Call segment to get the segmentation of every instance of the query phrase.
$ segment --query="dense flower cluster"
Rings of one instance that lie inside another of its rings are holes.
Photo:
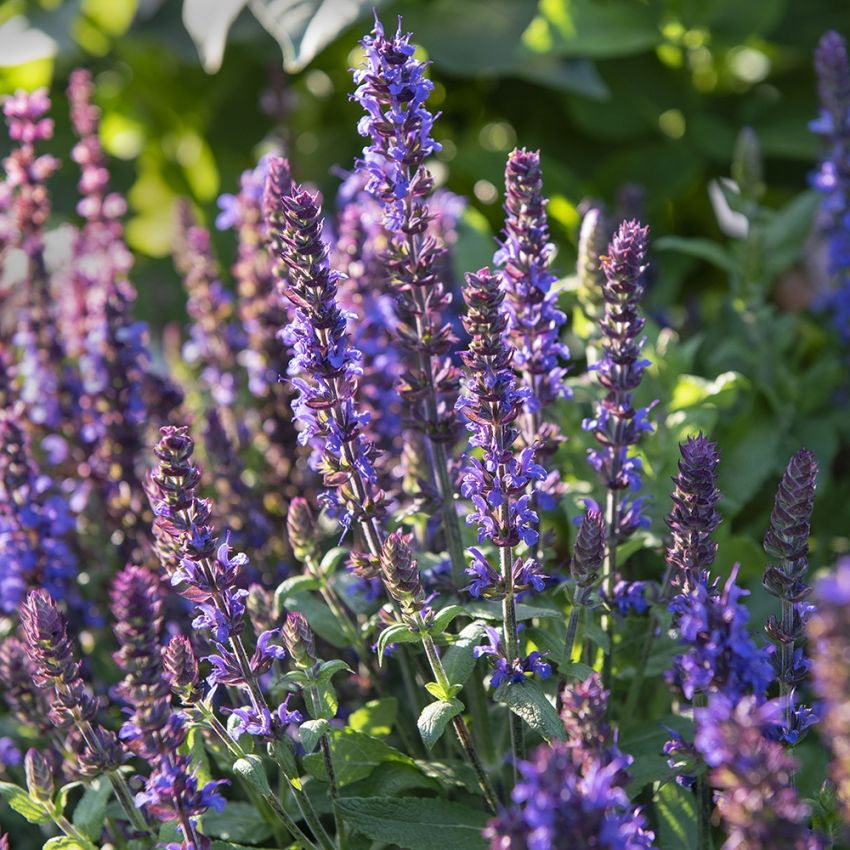
[[[845,40],[837,33],[830,31],[823,35],[815,54],[815,69],[817,74],[821,111],[819,117],[810,124],[811,130],[824,138],[826,153],[817,172],[813,176],[813,185],[823,196],[820,213],[820,226],[827,239],[828,247],[827,271],[835,279],[835,288],[828,297],[836,328],[845,342],[850,340],[850,226],[847,221],[850,216],[850,63]]]
[[[727,838],[722,850],[760,850],[767,847],[780,847],[792,850],[817,850],[823,845],[806,825],[809,813],[808,807],[798,796],[791,781],[796,767],[795,760],[786,753],[782,745],[771,738],[771,729],[781,720],[782,706],[775,702],[760,703],[756,697],[748,696],[739,700],[718,693],[709,699],[708,707],[695,712],[697,725],[696,746],[711,771],[712,785],[718,789],[717,810],[726,830]]]
[[[773,677],[773,670],[768,652],[755,644],[747,628],[749,613],[739,599],[748,594],[736,584],[737,570],[733,571],[722,589],[704,572],[694,586],[674,597],[669,606],[681,641],[688,649],[676,657],[667,678],[690,700],[698,693],[720,693],[735,702],[748,694],[764,695]]]
[[[75,520],[63,495],[49,476],[40,473],[32,456],[29,437],[25,429],[23,406],[19,404],[0,411],[0,561],[0,610],[10,614],[19,607],[29,587],[41,586],[58,598],[64,597],[79,568],[72,541],[75,528]]]
[[[817,612],[807,623],[807,632],[811,645],[813,686],[816,694],[822,702],[822,733],[832,751],[833,757],[830,770],[845,817],[850,813],[850,659],[850,629],[847,622],[847,607],[850,602],[850,559],[844,558],[836,566],[834,574],[825,577],[816,584]]]
[[[672,495],[673,508],[666,522],[672,533],[672,541],[667,550],[666,560],[671,573],[670,580],[673,585],[686,589],[697,585],[702,574],[711,567],[718,548],[711,536],[721,522],[716,506],[721,494],[716,486],[717,470],[720,458],[715,444],[700,435],[681,444],[678,473],[674,478],[675,488]]]
[[[639,304],[644,292],[643,277],[649,230],[633,220],[622,223],[609,246],[607,254],[600,259],[605,278],[603,289],[605,311],[600,323],[602,334],[602,357],[593,367],[607,396],[598,406],[594,417],[584,420],[583,427],[592,433],[601,447],[589,451],[589,461],[615,501],[616,511],[609,519],[609,534],[614,542],[621,542],[648,522],[643,512],[643,500],[625,495],[640,489],[642,464],[632,450],[642,433],[653,430],[648,417],[650,407],[634,408],[633,395],[649,362],[640,356],[643,342],[640,336],[646,320],[638,314]]]
[[[790,460],[780,482],[764,543],[765,550],[776,562],[766,568],[763,581],[766,590],[781,601],[781,618],[770,615],[765,630],[778,646],[778,651],[774,657],[781,693],[787,696],[787,712],[785,734],[789,741],[795,742],[815,718],[807,706],[795,707],[793,692],[807,677],[810,665],[798,645],[802,640],[810,606],[806,600],[811,590],[804,580],[808,567],[808,542],[817,476],[817,465],[812,452],[801,448]]]
[[[557,308],[557,292],[553,287],[556,277],[549,269],[554,246],[550,243],[539,153],[515,149],[508,157],[505,173],[506,198],[505,203],[506,220],[500,248],[494,257],[494,264],[502,270],[508,318],[508,337],[514,350],[513,367],[522,377],[523,385],[531,391],[525,402],[522,435],[526,445],[535,445],[542,457],[550,458],[563,438],[557,426],[542,421],[542,411],[559,398],[568,398],[571,393],[564,380],[566,369],[560,364],[569,358],[569,350],[559,339],[566,315]],[[557,473],[550,473],[545,483],[534,487],[541,506],[552,508],[561,489]]]
[[[653,847],[654,834],[648,829],[645,816],[631,804],[625,789],[631,757],[622,754],[612,742],[604,718],[609,693],[602,690],[597,676],[564,694],[564,719],[569,741],[538,747],[530,760],[519,764],[520,778],[512,793],[512,805],[489,823],[484,833],[493,850],[550,850],[555,847],[596,847],[614,850],[636,850]]]

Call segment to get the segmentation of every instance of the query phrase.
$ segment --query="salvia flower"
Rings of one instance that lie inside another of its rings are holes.
[[[818,850],[823,845],[808,827],[809,808],[799,797],[792,783],[796,763],[770,733],[781,720],[783,707],[779,702],[760,702],[756,696],[746,696],[739,700],[719,693],[709,698],[708,707],[695,710],[697,729],[695,744],[710,770],[711,785],[718,791],[716,806],[727,836],[722,850],[761,850],[768,847],[785,848],[792,850]]]
[[[471,337],[469,348],[461,354],[467,370],[467,378],[456,408],[465,416],[470,434],[470,446],[483,451],[481,459],[470,454],[466,456],[461,492],[473,502],[474,510],[467,518],[467,524],[477,524],[479,543],[489,539],[496,547],[512,548],[522,542],[531,547],[538,541],[537,516],[531,505],[528,491],[530,483],[545,479],[545,471],[535,460],[535,446],[528,446],[519,451],[511,450],[519,435],[516,422],[530,391],[520,387],[511,367],[512,350],[505,339],[507,316],[503,306],[504,294],[497,279],[485,268],[474,274],[468,274],[464,295],[469,309],[463,323]]]
[[[559,398],[569,397],[570,392],[564,381],[566,372],[561,363],[569,357],[569,351],[560,340],[560,331],[567,318],[557,307],[557,292],[552,289],[556,278],[549,268],[554,247],[550,241],[543,191],[539,152],[516,149],[509,155],[505,172],[506,199],[505,204],[506,219],[500,247],[494,258],[494,264],[502,269],[508,319],[507,333],[514,350],[513,368],[521,374],[523,384],[531,391],[525,403],[525,440],[530,444],[538,441],[550,456],[562,439],[555,425],[542,426],[541,411]]]
[[[579,297],[584,311],[592,321],[597,322],[601,319],[604,312],[604,302],[603,293],[606,282],[606,278],[600,259],[605,253],[610,238],[611,226],[605,212],[601,206],[591,205],[583,215],[579,235],[577,263],[577,276],[580,287]]]
[[[484,832],[492,850],[550,850],[557,847],[596,847],[614,850],[639,850],[653,847],[654,834],[649,830],[645,816],[630,801],[623,782],[631,759],[627,756],[619,756],[606,761],[593,758],[577,763],[572,748],[564,742],[537,747],[531,759],[519,763],[520,779],[511,793],[512,805],[489,822]]]
[[[190,640],[185,635],[175,635],[169,642],[163,651],[162,657],[163,673],[170,686],[173,693],[186,705],[190,705],[197,701],[201,695],[200,679],[197,659]]]
[[[315,637],[305,617],[299,612],[289,612],[281,630],[281,636],[285,647],[296,665],[300,667],[312,667],[316,661]]]
[[[739,599],[748,593],[736,585],[737,567],[732,573],[721,591],[705,572],[695,584],[673,598],[669,606],[680,641],[687,649],[674,659],[672,670],[668,672],[668,680],[690,700],[697,693],[721,693],[731,700],[737,700],[750,693],[763,698],[773,676],[769,653],[755,644],[747,628],[749,613]]]
[[[99,772],[115,770],[121,764],[121,753],[114,734],[93,723],[99,703],[88,691],[79,673],[79,663],[75,657],[64,619],[47,591],[32,590],[20,608],[21,622],[24,638],[34,669],[34,681],[37,686],[48,690],[51,707],[49,714],[51,721],[58,727],[76,726],[82,737],[85,749],[79,754],[82,772]]]
[[[537,675],[540,679],[547,679],[551,674],[551,666],[545,659],[544,654],[538,651],[533,651],[525,658],[517,656],[509,659],[503,648],[502,637],[496,629],[486,625],[484,631],[487,643],[474,648],[473,653],[475,658],[488,657],[492,666],[492,672],[490,682],[491,687],[497,689],[507,683],[518,683],[529,677]]]
[[[577,586],[576,604],[585,604],[591,591],[598,581],[604,557],[607,532],[605,521],[600,511],[591,508],[583,515],[575,541],[570,566],[570,573]]]
[[[65,497],[50,477],[39,472],[32,455],[29,437],[24,429],[26,415],[22,405],[17,404],[0,412],[0,610],[10,613],[18,609],[29,587],[42,586],[57,598],[73,601],[71,587],[79,568],[74,546],[75,521]]]
[[[272,198],[277,205],[270,219],[273,244],[283,264],[283,274],[278,281],[281,292],[294,306],[294,317],[286,332],[294,354],[288,371],[298,394],[292,410],[302,428],[298,439],[313,447],[312,464],[323,476],[327,488],[320,501],[346,530],[355,519],[362,526],[373,524],[382,511],[383,495],[378,486],[372,459],[373,451],[363,432],[369,417],[356,406],[355,396],[360,373],[360,354],[351,343],[347,333],[346,320],[337,303],[337,282],[340,276],[329,268],[328,250],[322,239],[320,210],[315,197],[300,189],[293,189],[292,194]]]
[[[423,602],[424,595],[417,563],[413,556],[410,544],[410,538],[399,531],[394,531],[387,536],[383,544],[379,561],[382,581],[389,594],[399,605],[403,613],[410,614]]]
[[[837,796],[845,817],[850,816],[850,626],[848,626],[847,613],[850,602],[850,558],[845,557],[839,561],[834,572],[821,579],[816,586],[817,608],[806,627],[810,643],[812,659],[812,675],[814,691],[821,701],[821,733],[832,750],[831,775],[836,787]]]
[[[398,391],[405,403],[406,425],[423,432],[430,446],[431,460],[429,474],[443,502],[442,520],[453,556],[454,581],[460,582],[459,531],[452,503],[453,489],[445,447],[457,438],[454,405],[460,377],[449,356],[456,339],[446,314],[452,299],[443,282],[445,247],[439,244],[432,227],[428,199],[433,190],[433,179],[423,161],[441,148],[432,136],[434,117],[425,106],[434,84],[425,77],[426,64],[414,58],[415,48],[399,26],[394,36],[388,38],[377,16],[373,32],[363,39],[364,65],[353,73],[356,89],[353,96],[367,114],[359,121],[358,132],[370,141],[356,167],[366,178],[365,190],[380,203],[387,240],[381,257],[397,297],[395,335],[407,355]]]
[[[670,580],[675,586],[686,587],[697,582],[702,573],[711,567],[718,547],[711,537],[722,520],[716,506],[721,494],[717,488],[717,468],[720,460],[716,445],[701,434],[696,437],[690,437],[678,447],[681,455],[678,465],[678,473],[673,479],[675,487],[672,496],[673,507],[666,521],[673,537],[666,553],[666,561],[670,570]]]
[[[602,334],[602,357],[593,367],[606,394],[604,399],[597,407],[594,417],[585,420],[582,427],[593,434],[600,447],[589,451],[589,461],[610,493],[618,497],[618,505],[609,534],[615,543],[623,541],[639,528],[646,526],[648,520],[643,514],[642,499],[626,495],[627,491],[637,492],[641,487],[642,463],[632,451],[643,433],[653,429],[649,419],[649,408],[634,408],[633,396],[649,363],[641,354],[644,341],[640,334],[646,321],[639,313],[639,305],[644,292],[643,276],[649,230],[635,221],[626,221],[620,227],[609,245],[607,254],[600,259],[605,278],[603,289],[605,311],[600,323]]]
[[[813,185],[822,195],[818,225],[826,237],[828,250],[827,270],[835,281],[835,288],[828,298],[828,303],[833,312],[835,326],[845,343],[850,340],[850,225],[847,220],[850,215],[850,70],[846,42],[838,33],[831,31],[823,35],[815,52],[814,63],[818,81],[818,92],[821,104],[820,117],[810,125],[811,130],[824,138],[826,153],[812,179]]]
[[[779,645],[775,660],[781,693],[787,696],[804,681],[810,664],[797,644],[803,639],[805,623],[811,608],[807,600],[811,589],[804,580],[808,569],[808,544],[818,468],[814,454],[802,448],[790,460],[780,481],[768,529],[764,539],[765,550],[776,562],[767,566],[763,580],[765,589],[781,601],[781,617],[769,616],[765,632]],[[800,712],[807,714],[807,707],[795,707],[789,695],[787,701],[787,731],[792,732],[798,725],[795,719]]]
[[[4,701],[18,722],[26,727],[33,727],[43,734],[47,733],[53,726],[48,716],[51,708],[47,692],[35,683],[36,670],[34,661],[29,652],[27,645],[17,637],[12,636],[6,638],[0,645],[0,681]]]
[[[275,711],[270,708],[258,684],[258,677],[267,671],[275,660],[286,656],[283,647],[272,642],[278,630],[259,634],[254,654],[249,658],[241,639],[245,626],[245,589],[238,585],[248,560],[244,554],[232,553],[228,537],[218,541],[210,519],[211,505],[195,494],[202,474],[193,461],[194,444],[186,426],[167,426],[161,429],[161,439],[154,451],[159,462],[149,479],[148,489],[156,518],[154,531],[163,564],[178,592],[195,604],[194,628],[206,632],[212,641],[213,652],[205,657],[212,669],[206,680],[210,686],[223,685],[232,686],[245,695],[251,705],[229,709],[239,720],[233,734],[249,733],[271,738],[283,731],[278,723],[288,717],[284,705]]]

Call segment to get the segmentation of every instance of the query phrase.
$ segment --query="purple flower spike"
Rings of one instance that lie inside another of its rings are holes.
[[[556,425],[543,422],[541,412],[559,398],[569,398],[570,392],[563,381],[567,370],[560,365],[569,358],[569,350],[560,340],[560,331],[566,320],[564,313],[557,309],[557,294],[552,287],[556,279],[549,269],[554,246],[549,242],[549,233],[543,193],[539,153],[522,150],[513,150],[509,156],[505,172],[506,199],[505,204],[506,219],[500,248],[493,262],[502,269],[508,318],[508,337],[515,351],[513,366],[530,392],[524,406],[523,438],[528,445],[537,444],[542,457],[550,457],[564,439]],[[549,481],[546,494],[550,501],[560,490],[558,481]]]
[[[808,829],[809,808],[799,797],[792,783],[796,762],[772,736],[772,730],[781,719],[783,707],[777,702],[759,703],[758,697],[748,696],[740,700],[717,694],[709,698],[708,707],[695,710],[697,727],[696,746],[709,768],[711,784],[718,792],[715,805],[728,837],[721,850],[761,850],[768,847],[785,848],[789,850],[821,850],[821,840]]]
[[[608,252],[600,261],[605,277],[603,292],[605,311],[600,323],[602,334],[602,358],[593,367],[607,396],[596,408],[595,416],[583,422],[584,429],[591,432],[601,447],[588,452],[589,461],[610,493],[619,495],[617,513],[608,531],[613,543],[620,543],[649,522],[642,512],[642,499],[625,496],[625,491],[640,490],[642,465],[631,449],[639,442],[643,432],[653,430],[648,415],[651,407],[634,409],[632,396],[640,383],[648,362],[640,356],[644,341],[640,335],[646,320],[639,315],[639,304],[644,292],[643,282],[649,230],[633,220],[622,224],[609,245]]]
[[[294,319],[285,333],[294,353],[288,372],[299,396],[293,401],[293,413],[302,428],[298,439],[312,447],[312,465],[324,478],[327,489],[319,500],[346,530],[354,520],[363,527],[374,526],[382,512],[384,497],[378,485],[372,461],[373,449],[364,433],[369,417],[358,408],[355,397],[360,374],[360,352],[352,345],[347,332],[346,318],[337,305],[337,283],[340,276],[329,268],[328,250],[322,239],[321,215],[316,197],[295,187],[291,194],[277,198],[278,205],[269,220],[273,245],[283,264],[278,282],[281,293],[294,305]]]
[[[850,70],[846,42],[838,33],[830,31],[823,35],[815,53],[814,64],[818,79],[818,91],[821,107],[820,117],[810,124],[810,129],[823,138],[826,151],[818,169],[811,177],[815,189],[821,193],[822,199],[818,224],[827,241],[827,271],[834,278],[835,286],[825,299],[832,311],[835,327],[845,344],[850,342],[850,222],[850,121]]]
[[[716,486],[719,455],[716,445],[701,434],[696,437],[690,437],[679,447],[681,455],[677,474],[673,479],[675,486],[672,496],[673,507],[666,521],[672,533],[672,541],[667,550],[666,560],[671,572],[671,582],[678,587],[692,587],[699,579],[700,575],[712,566],[718,545],[712,540],[712,535],[722,520],[716,506],[721,494]]]
[[[847,618],[847,612],[850,605],[850,558],[845,557],[839,561],[833,574],[826,576],[818,582],[815,589],[817,604],[815,612],[808,622],[806,628],[811,647],[813,688],[817,696],[822,702],[821,734],[832,750],[831,776],[836,785],[839,803],[845,818],[850,818],[850,625]]]

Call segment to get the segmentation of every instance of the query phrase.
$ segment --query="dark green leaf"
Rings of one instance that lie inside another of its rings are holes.
[[[659,824],[658,837],[658,850],[679,850],[686,847],[696,847],[698,843],[696,814],[693,794],[680,787],[673,781],[660,787],[653,798]]]
[[[398,701],[394,696],[368,702],[349,716],[348,724],[351,729],[361,732],[373,737],[377,737],[389,735],[395,722],[398,712]]]
[[[448,723],[465,709],[463,703],[456,699],[442,700],[427,705],[420,714],[417,724],[422,739],[428,750],[432,749],[436,743],[442,736]]]
[[[338,648],[348,648],[351,644],[351,640],[328,607],[323,601],[312,593],[302,592],[281,595],[280,602],[283,608],[301,612],[306,618],[313,631],[329,643]]]
[[[488,819],[484,813],[457,804],[435,799],[427,799],[385,797],[381,798],[350,798],[338,800],[335,806],[338,813],[350,827],[376,841],[397,846],[403,850],[446,850],[447,846],[455,850],[484,850],[486,845],[480,833]]]
[[[539,683],[532,679],[526,679],[520,682],[511,682],[499,688],[495,695],[497,701],[506,705],[527,724],[547,740],[557,739],[562,741],[566,737],[563,724],[554,705],[549,701]]]
[[[464,627],[444,654],[442,660],[445,671],[450,681],[456,684],[464,684],[474,668],[476,660],[473,653],[484,632],[484,624],[477,622],[473,622]]]
[[[459,605],[448,605],[441,609],[435,616],[430,628],[431,634],[435,636],[441,635],[450,623],[457,617],[466,613],[464,608]]]
[[[334,763],[338,784],[343,786],[364,778],[369,775],[377,765],[386,762],[414,764],[411,758],[380,740],[352,729],[334,730],[331,737],[334,757]],[[313,776],[324,781],[328,780],[323,759],[320,753],[314,753],[302,759],[305,769]]]
[[[302,745],[308,754],[314,750],[318,743],[321,736],[327,732],[330,727],[327,719],[318,719],[316,720],[309,720],[302,723],[299,728],[299,737]]]
[[[112,791],[112,786],[105,777],[99,777],[88,784],[83,795],[75,807],[72,820],[73,824],[95,842],[99,841],[103,828],[107,803]]]

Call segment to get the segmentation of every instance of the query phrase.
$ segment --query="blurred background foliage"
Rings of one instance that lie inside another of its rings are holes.
[[[433,166],[438,182],[469,199],[454,260],[460,272],[489,262],[501,220],[501,186],[505,157],[514,145],[541,149],[558,270],[564,275],[564,306],[574,315],[570,342],[576,359],[584,359],[591,329],[573,273],[582,201],[598,198],[614,209],[637,208],[654,231],[653,266],[649,297],[652,375],[645,393],[662,401],[657,417],[660,435],[645,442],[656,533],[662,529],[676,453],[672,441],[701,428],[720,441],[725,514],[722,566],[743,560],[745,576],[757,583],[765,558],[759,546],[776,482],[789,455],[802,444],[815,449],[823,468],[813,562],[823,566],[849,547],[844,506],[849,501],[845,366],[827,318],[813,308],[824,285],[819,244],[811,234],[817,199],[806,189],[820,146],[806,126],[817,113],[811,54],[821,33],[832,27],[850,35],[850,8],[843,0],[404,0],[377,4],[388,27],[398,13],[432,63],[433,107],[442,112],[435,131],[444,148]],[[340,179],[361,148],[349,69],[359,63],[358,39],[370,26],[372,0],[6,0],[0,12],[0,92],[49,84],[57,94],[55,153],[66,156],[72,144],[63,93],[70,69],[83,63],[95,72],[105,148],[113,158],[114,181],[130,198],[128,238],[138,257],[135,274],[141,315],[158,331],[182,316],[184,296],[169,257],[175,200],[188,195],[211,227],[218,194],[235,190],[240,173],[272,145],[286,150],[298,179],[318,186],[331,203]],[[753,127],[763,154],[763,177],[752,177],[750,187],[728,183],[739,130]],[[580,420],[588,405],[564,404],[563,419],[572,442],[564,451],[564,467],[586,480]],[[76,174],[70,167],[51,181],[58,215],[73,217]],[[587,378],[577,377],[576,399],[586,403],[597,390]],[[219,233],[217,247],[225,265],[232,259],[233,240]]]

